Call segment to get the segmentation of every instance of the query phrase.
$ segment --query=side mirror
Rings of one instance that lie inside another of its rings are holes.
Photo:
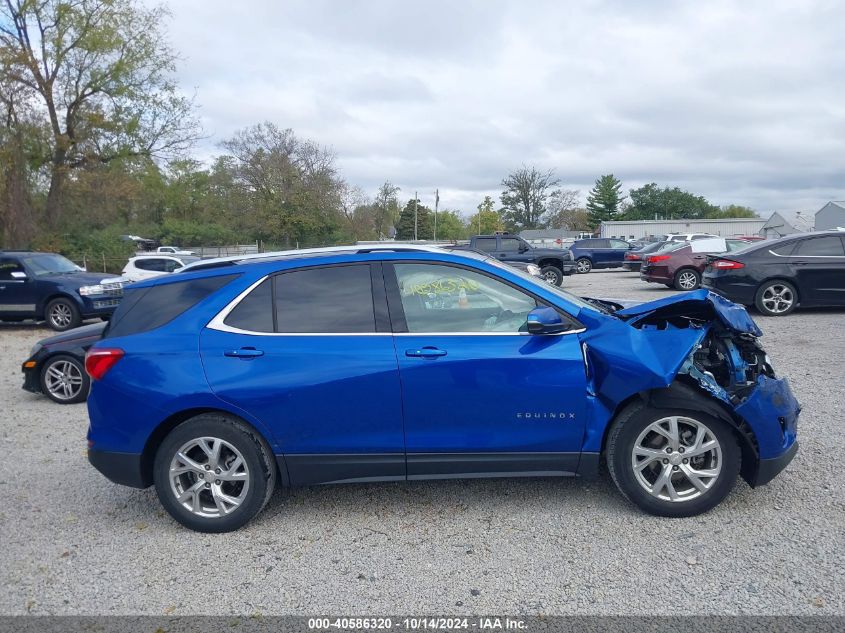
[[[12,271],[10,274],[11,278],[17,280],[25,280],[28,278],[26,273],[25,272],[17,271]]]
[[[519,249],[519,253],[523,253],[528,251],[530,247],[525,243],[521,243]]]
[[[570,329],[570,324],[564,321],[559,313],[554,309],[550,307],[540,307],[534,309],[528,314],[527,321],[527,329],[529,333],[533,335],[552,334],[558,334],[566,331]]]

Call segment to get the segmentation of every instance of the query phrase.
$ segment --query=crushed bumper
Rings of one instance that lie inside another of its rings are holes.
[[[26,367],[26,364],[32,361],[27,361],[22,367],[22,372],[24,375],[24,383],[22,387],[25,391],[37,394],[41,394],[41,389],[39,373],[35,366],[33,367]]]
[[[797,453],[799,444],[795,440],[790,447],[781,455],[775,458],[763,459],[758,460],[756,471],[750,474],[747,479],[750,486],[755,487],[767,484],[779,474],[790,463]]]

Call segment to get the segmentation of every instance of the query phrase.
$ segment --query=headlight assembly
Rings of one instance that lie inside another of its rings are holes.
[[[81,296],[99,295],[104,293],[104,289],[102,285],[98,284],[96,285],[84,286],[80,287],[78,291]]]

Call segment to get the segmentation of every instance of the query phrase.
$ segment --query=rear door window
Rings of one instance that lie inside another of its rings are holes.
[[[224,320],[225,325],[242,330],[253,332],[267,333],[274,332],[272,293],[272,279],[266,279],[240,301]]]
[[[479,250],[485,252],[495,252],[497,248],[496,238],[478,238],[475,242],[475,247]]]
[[[834,235],[807,239],[800,241],[794,253],[795,256],[837,257],[841,257],[845,256],[845,248],[840,237]]]
[[[275,277],[274,297],[276,317],[276,330],[281,333],[345,334],[352,333],[371,333],[376,331],[370,268],[368,264],[303,269],[280,274]]]

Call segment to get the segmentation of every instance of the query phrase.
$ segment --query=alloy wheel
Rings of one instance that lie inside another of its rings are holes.
[[[66,304],[61,302],[57,302],[51,307],[49,317],[52,324],[58,328],[66,328],[72,322],[73,316],[71,307]]]
[[[590,272],[592,266],[588,259],[581,259],[576,262],[576,269],[578,273],[586,273]]]
[[[550,271],[542,274],[544,281],[552,285],[557,285],[557,275],[554,271]]]
[[[239,507],[246,499],[250,484],[250,473],[243,455],[231,443],[216,437],[199,437],[186,442],[174,455],[169,468],[170,487],[178,503],[197,516],[214,518],[228,515]]]
[[[678,283],[681,288],[685,290],[691,290],[695,288],[697,284],[697,276],[692,272],[688,271],[684,271],[679,275],[678,279]]]
[[[44,373],[44,385],[51,395],[57,399],[62,401],[71,400],[79,395],[84,383],[82,374],[78,366],[72,362],[67,360],[60,360],[49,365]]]
[[[658,420],[647,426],[639,435],[632,450],[631,463],[636,482],[651,495],[664,501],[685,502],[699,497],[713,487],[719,477],[723,462],[721,445],[712,430],[697,420],[681,416],[670,416]]]
[[[765,308],[772,313],[777,314],[783,313],[789,310],[792,306],[795,299],[792,290],[784,285],[780,284],[773,284],[764,290],[761,300]]]

